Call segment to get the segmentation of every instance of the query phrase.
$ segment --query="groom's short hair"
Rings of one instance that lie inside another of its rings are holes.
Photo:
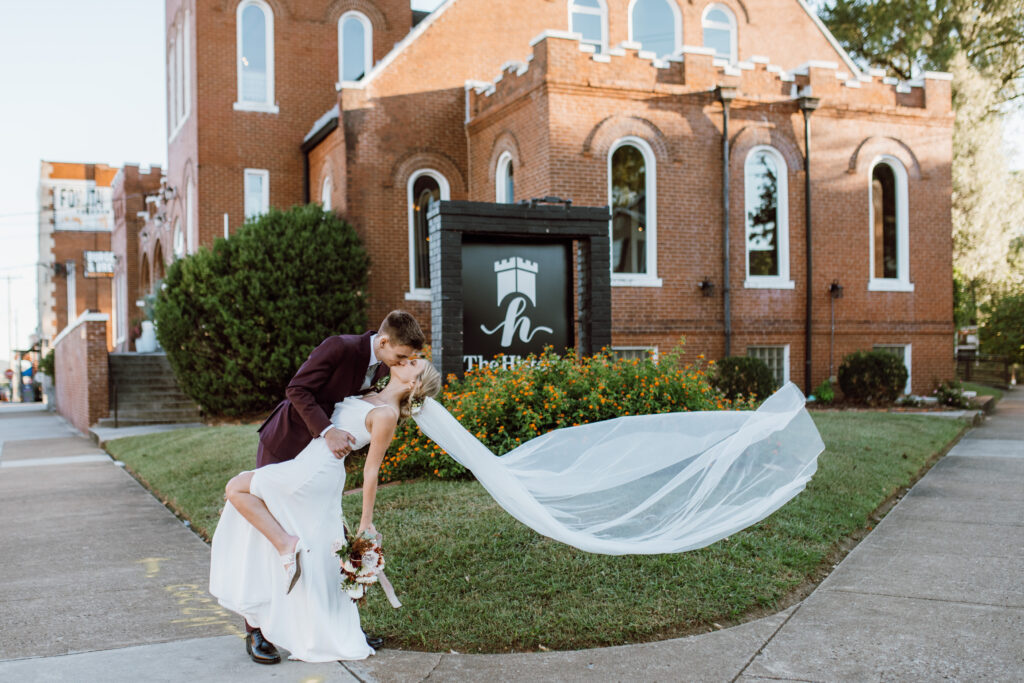
[[[396,310],[389,313],[381,324],[378,333],[388,337],[391,342],[398,345],[408,346],[417,351],[422,349],[425,343],[425,336],[417,321],[410,313],[400,310]]]

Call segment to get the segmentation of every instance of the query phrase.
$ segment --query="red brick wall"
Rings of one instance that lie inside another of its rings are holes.
[[[102,314],[85,316],[59,336],[55,345],[55,385],[58,412],[81,432],[86,433],[101,418],[109,415],[107,331],[109,316]]]

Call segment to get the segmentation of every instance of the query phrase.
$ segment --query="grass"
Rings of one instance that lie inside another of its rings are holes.
[[[727,626],[779,608],[829,568],[843,544],[872,525],[871,512],[906,485],[964,428],[963,422],[900,414],[842,412],[812,415],[828,448],[819,459],[819,469],[806,490],[764,522],[703,549],[677,555],[612,557],[589,554],[546,539],[509,517],[476,482],[419,481],[381,488],[374,521],[384,533],[390,576],[405,607],[393,611],[378,591],[373,591],[361,614],[365,630],[387,637],[389,646],[433,651],[490,652],[580,648],[655,640]],[[212,533],[225,481],[235,473],[252,466],[256,442],[251,426],[189,430],[114,441],[107,447],[205,537]],[[358,517],[359,495],[348,495],[344,501],[347,519]]]
[[[991,386],[970,382],[961,382],[962,390],[975,391],[978,396],[992,395],[996,401],[1001,399],[1003,395],[1003,391],[997,388]]]

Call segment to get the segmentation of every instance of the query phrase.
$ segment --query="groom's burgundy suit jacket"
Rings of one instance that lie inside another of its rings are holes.
[[[316,347],[291,380],[285,391],[286,397],[259,428],[260,445],[257,455],[257,467],[272,463],[291,460],[329,425],[335,404],[348,396],[358,394],[365,379],[370,359],[370,343],[373,331],[360,335],[339,335],[330,337]],[[374,378],[374,382],[387,373],[388,369],[382,362]]]

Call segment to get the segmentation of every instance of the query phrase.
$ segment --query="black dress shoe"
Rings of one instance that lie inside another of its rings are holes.
[[[263,636],[261,631],[258,628],[247,634],[245,641],[246,643],[246,650],[252,660],[257,663],[264,664],[275,664],[281,661],[280,655],[273,644],[266,640]]]
[[[366,641],[369,646],[375,649],[379,649],[383,646],[384,640],[382,637],[376,636],[366,635]]]

